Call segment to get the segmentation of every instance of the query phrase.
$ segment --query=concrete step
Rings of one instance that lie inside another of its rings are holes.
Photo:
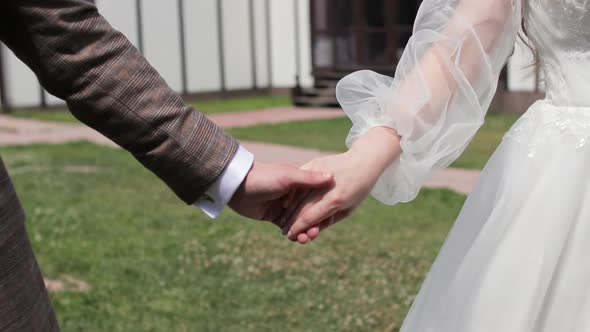
[[[320,79],[316,79],[315,82],[314,86],[318,88],[330,88],[335,89],[339,80]]]
[[[339,105],[337,101],[335,96],[311,96],[297,95],[299,96],[294,96],[293,101],[296,106],[304,106],[311,107],[309,106],[320,107],[338,107]]]
[[[330,97],[335,97],[335,89],[331,88],[317,88],[313,87],[315,88],[304,88],[299,91],[299,95],[313,97],[313,96]]]

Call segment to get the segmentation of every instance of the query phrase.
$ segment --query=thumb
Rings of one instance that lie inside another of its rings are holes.
[[[295,186],[299,187],[314,188],[321,188],[329,185],[333,183],[334,178],[332,173],[297,169],[290,172],[288,179],[288,185],[291,187]]]

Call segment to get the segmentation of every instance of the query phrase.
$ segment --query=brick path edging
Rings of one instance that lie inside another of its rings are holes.
[[[0,115],[0,146],[40,144],[61,144],[76,141],[87,141],[104,146],[117,147],[112,141],[92,129],[82,125],[58,123],[27,119],[22,119]],[[286,122],[319,119],[339,118],[344,116],[341,111],[326,109],[312,109],[300,110],[296,108],[277,108],[268,110],[219,114],[209,116],[216,123],[225,128],[250,126],[260,124],[274,124]],[[336,152],[323,151],[273,144],[253,142],[242,142],[242,144],[254,154],[257,160],[267,162],[285,162],[300,165],[310,160]],[[432,188],[447,188],[457,192],[465,194],[471,192],[479,175],[479,171],[462,169],[449,169],[436,173],[426,186]]]

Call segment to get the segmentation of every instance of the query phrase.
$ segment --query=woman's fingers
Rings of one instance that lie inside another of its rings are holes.
[[[304,245],[312,241],[312,239],[308,237],[306,233],[302,233],[297,236],[297,242],[302,245]]]
[[[334,216],[332,216],[323,221],[317,226],[312,227],[306,231],[301,233],[297,237],[297,241],[301,244],[305,244],[316,239],[319,235],[322,230],[333,224],[337,222],[337,216],[340,214],[338,213]]]
[[[319,195],[315,194],[308,200],[299,213],[295,214],[296,218],[287,235],[292,240],[296,239],[299,234],[319,224],[324,220],[335,214],[338,210],[338,206],[334,203],[329,194],[318,197]]]
[[[323,222],[319,225],[319,230],[320,232],[344,219],[348,218],[351,214],[351,210],[342,210],[344,211],[340,211],[337,213],[330,219]]]
[[[320,224],[309,229],[305,233],[310,240],[312,241],[318,238],[321,232],[327,228],[344,219],[348,218],[351,214],[351,210],[343,210],[345,211],[340,211],[333,216],[321,222]]]
[[[314,240],[319,236],[320,232],[321,231],[319,226],[315,226],[305,231],[307,232],[301,234],[305,234],[311,239],[309,240]]]

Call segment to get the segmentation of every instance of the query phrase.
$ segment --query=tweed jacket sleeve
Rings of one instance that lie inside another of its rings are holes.
[[[119,32],[112,28],[91,2],[82,0],[2,0],[0,6],[0,37],[7,46],[36,73],[42,85],[51,93],[65,100],[73,115],[87,125],[102,133],[128,151],[140,162],[159,177],[187,204],[194,204],[208,188],[215,182],[237,151],[238,143],[203,115],[185,104],[179,95],[173,91],[133,45]]]

